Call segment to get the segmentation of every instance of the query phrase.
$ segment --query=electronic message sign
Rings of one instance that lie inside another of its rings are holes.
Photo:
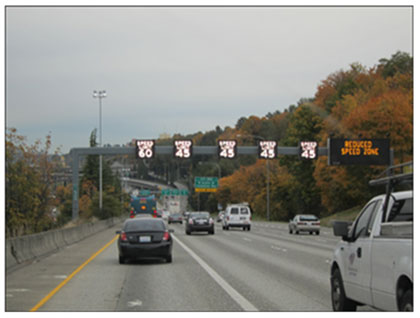
[[[149,159],[154,157],[155,149],[155,141],[153,140],[136,140],[136,153],[138,158],[143,159]]]
[[[258,144],[258,157],[262,159],[275,159],[277,156],[277,142],[275,141],[259,141]]]
[[[301,159],[307,159],[311,160],[312,159],[316,159],[318,155],[318,143],[315,141],[300,141],[299,146],[299,155]]]
[[[237,141],[235,140],[219,140],[218,143],[218,152],[219,158],[235,159],[237,152]]]
[[[390,165],[390,144],[389,139],[329,139],[329,165]]]
[[[192,155],[192,140],[175,140],[174,143],[174,157],[177,158],[190,158]]]

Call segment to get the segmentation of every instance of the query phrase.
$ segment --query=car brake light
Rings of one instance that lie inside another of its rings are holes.
[[[133,214],[134,213],[130,214],[130,218],[134,218],[136,216]]]
[[[193,220],[191,219],[189,219],[188,223],[191,224],[193,224]]]
[[[210,218],[209,222],[210,220],[210,224],[213,224],[214,222],[212,218]]]
[[[120,235],[121,241],[127,241],[127,236],[125,232],[121,232],[121,237]]]
[[[163,241],[168,241],[170,239],[170,235],[168,231],[165,231],[163,237]]]
[[[229,221],[229,216],[227,216],[227,221]]]

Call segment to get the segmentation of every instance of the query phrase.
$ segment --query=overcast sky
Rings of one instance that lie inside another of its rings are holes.
[[[406,7],[202,7],[7,7],[6,12],[6,127],[16,127],[19,134],[27,136],[30,143],[51,133],[54,148],[61,146],[61,152],[66,153],[73,147],[88,147],[90,132],[99,126],[99,100],[92,97],[93,90],[107,90],[107,96],[102,102],[103,144],[123,144],[134,138],[156,138],[162,133],[179,133],[186,134],[211,130],[217,127],[234,126],[240,117],[253,115],[262,116],[277,110],[282,111],[302,98],[314,96],[318,85],[330,74],[342,69],[346,70],[353,61],[372,68],[382,58],[389,58],[399,50],[413,55],[413,31],[412,8]]]

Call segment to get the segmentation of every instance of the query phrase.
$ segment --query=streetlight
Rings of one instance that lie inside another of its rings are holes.
[[[270,160],[266,159],[266,190],[267,188],[266,195],[266,213],[267,221],[270,221],[270,201],[269,197],[270,189],[270,180],[269,165],[269,161]],[[248,136],[256,138],[264,141],[266,139],[262,137],[257,135],[246,134],[245,136]],[[235,136],[241,138],[244,135],[238,134]]]
[[[102,98],[104,98],[107,96],[105,90],[99,91],[94,90],[93,93],[93,98],[98,98],[99,100],[99,147],[102,147]],[[102,210],[102,159],[102,155],[100,155],[99,160],[99,208],[101,212]]]

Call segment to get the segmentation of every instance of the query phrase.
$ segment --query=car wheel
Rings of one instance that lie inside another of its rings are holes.
[[[207,233],[213,235],[214,234],[214,230],[210,231]]]
[[[346,297],[341,276],[339,269],[335,269],[332,275],[331,280],[331,292],[332,306],[334,311],[356,311],[357,307],[356,303]]]
[[[168,263],[172,263],[172,255],[168,255],[166,258],[166,262]]]
[[[319,235],[321,233],[318,231],[317,230],[316,235]]]
[[[226,230],[229,230],[229,226],[226,226]]]
[[[295,234],[299,234],[299,230],[297,230],[296,229]]]
[[[289,229],[289,234],[293,234],[293,230]]]
[[[119,264],[125,264],[125,258],[121,256],[119,256]]]
[[[186,231],[186,234],[189,235],[192,233],[190,231]]]
[[[402,311],[407,311],[412,312],[413,310],[413,296],[411,288],[410,290],[406,291],[403,296],[402,299],[400,307],[401,312]]]
[[[247,229],[249,232],[251,228],[250,224]]]
[[[243,227],[243,231],[247,230],[247,227]]]
[[[311,231],[308,233],[311,235],[314,233]]]

